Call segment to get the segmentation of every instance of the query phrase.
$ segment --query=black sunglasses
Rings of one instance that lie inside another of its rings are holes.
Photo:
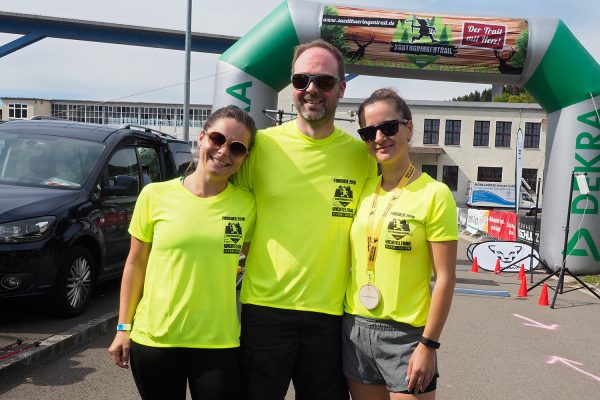
[[[292,75],[291,80],[293,87],[297,90],[303,91],[307,89],[310,84],[310,82],[314,82],[318,89],[322,91],[329,91],[333,89],[336,83],[341,81],[341,79],[337,77],[329,75],[316,75],[308,74],[298,73]]]
[[[229,144],[229,152],[232,156],[236,157],[245,156],[248,152],[247,146],[238,141],[234,141]],[[208,141],[214,146],[219,148],[223,146],[227,141],[226,137],[220,132],[212,131],[214,132],[207,133]]]
[[[386,137],[390,137],[396,135],[398,131],[399,124],[403,124],[405,125],[410,121],[406,119],[398,119],[394,120],[386,121],[376,126],[369,126],[358,129],[357,131],[363,141],[367,142],[371,142],[376,138],[376,134],[378,130],[382,132]]]

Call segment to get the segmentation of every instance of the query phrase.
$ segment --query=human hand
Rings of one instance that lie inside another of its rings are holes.
[[[118,366],[122,368],[128,369],[129,367],[130,342],[129,333],[126,331],[118,331],[113,341],[108,350],[111,356],[112,361]]]
[[[408,390],[414,393],[419,393],[424,391],[429,385],[435,374],[436,366],[436,350],[426,346],[420,343],[416,348],[410,358],[407,371],[408,385]]]

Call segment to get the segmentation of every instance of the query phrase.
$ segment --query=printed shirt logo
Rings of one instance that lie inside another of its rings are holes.
[[[393,250],[410,251],[412,248],[412,242],[405,237],[410,237],[410,227],[406,218],[398,217],[394,216],[388,223],[385,244],[385,248]],[[396,212],[391,214],[397,214]]]
[[[225,216],[221,219],[229,221],[225,227],[224,238],[224,254],[239,254],[242,248],[242,244],[241,240],[243,236],[243,232],[241,223],[236,221],[244,221],[246,217],[227,217]]]
[[[337,217],[341,217],[354,218],[354,207],[346,207],[354,201],[354,191],[352,186],[356,185],[356,181],[348,179],[340,179],[337,178],[333,180],[337,185],[334,193],[332,205],[332,216]]]
[[[345,207],[346,206],[352,201],[353,197],[353,192],[351,187],[347,185],[340,185],[336,190],[334,196],[334,201],[336,201],[340,204]]]

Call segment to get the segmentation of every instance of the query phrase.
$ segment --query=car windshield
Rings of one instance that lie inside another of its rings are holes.
[[[54,136],[0,132],[0,183],[16,185],[51,187],[70,189],[80,188],[87,179],[97,162],[104,149],[104,145],[100,143],[77,139]]]

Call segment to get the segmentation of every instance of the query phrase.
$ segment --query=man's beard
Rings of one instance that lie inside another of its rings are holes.
[[[328,117],[327,110],[324,108],[320,110],[316,111],[309,111],[302,108],[300,108],[299,113],[303,119],[310,123],[317,123],[327,119]]]
[[[335,113],[328,109],[327,104],[325,100],[321,99],[323,102],[320,109],[316,110],[309,110],[304,107],[307,103],[304,103],[303,99],[299,99],[300,104],[296,104],[297,111],[304,120],[311,125],[320,125],[328,121]]]

